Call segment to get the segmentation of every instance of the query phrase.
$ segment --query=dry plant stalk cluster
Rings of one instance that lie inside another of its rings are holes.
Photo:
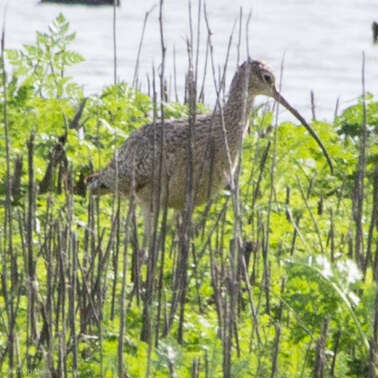
[[[21,376],[39,365],[45,357],[45,376],[79,376],[78,362],[91,352],[90,348],[79,351],[79,343],[84,340],[98,351],[101,376],[105,376],[104,357],[104,317],[113,320],[119,316],[117,367],[119,377],[128,377],[124,354],[128,328],[127,317],[134,302],[142,308],[141,339],[148,344],[147,376],[153,376],[152,356],[154,347],[174,330],[178,343],[183,344],[185,340],[185,320],[189,280],[197,283],[201,272],[196,270],[206,254],[210,256],[210,271],[213,294],[211,303],[204,303],[197,286],[196,306],[199,313],[204,313],[207,306],[215,306],[218,322],[218,331],[223,347],[223,377],[231,377],[234,355],[241,356],[238,322],[241,311],[247,308],[253,325],[250,331],[250,351],[262,342],[260,322],[262,313],[271,314],[271,255],[280,255],[280,251],[272,251],[269,242],[272,210],[275,194],[277,132],[278,117],[270,130],[274,134],[273,143],[266,144],[262,159],[256,163],[246,187],[251,200],[248,222],[256,224],[255,233],[246,238],[243,228],[247,222],[242,218],[239,176],[241,161],[230,185],[230,196],[225,199],[214,221],[208,220],[212,201],[201,211],[199,222],[193,223],[193,195],[191,158],[188,162],[186,200],[183,214],[174,225],[170,224],[167,205],[159,208],[151,232],[148,249],[142,248],[138,226],[135,198],[131,197],[127,206],[123,206],[118,192],[113,198],[111,224],[109,231],[100,223],[101,203],[97,198],[89,197],[87,220],[79,229],[75,223],[75,206],[72,173],[68,166],[62,183],[65,196],[64,213],[57,217],[53,213],[54,194],[47,200],[46,217],[38,233],[35,215],[38,197],[41,191],[35,181],[34,146],[33,136],[29,139],[27,166],[29,184],[24,208],[15,210],[12,204],[12,163],[10,159],[11,141],[8,135],[6,71],[3,70],[4,95],[3,118],[6,149],[6,196],[3,206],[5,214],[0,245],[1,267],[1,296],[5,310],[1,317],[1,326],[7,337],[7,343],[0,351],[0,368],[7,362],[11,376]],[[196,31],[194,31],[193,12],[189,1],[190,34],[187,43],[189,73],[187,79],[186,100],[190,108],[189,124],[195,124],[197,101],[205,97],[205,74],[209,65],[217,95],[217,106],[222,109],[225,90],[225,75],[231,51],[234,28],[238,27],[237,62],[241,54],[243,19],[242,11],[231,33],[224,67],[218,71],[214,59],[211,28],[205,5],[199,0]],[[366,124],[365,120],[353,199],[356,234],[354,240],[350,240],[349,251],[363,271],[372,267],[378,283],[378,244],[371,239],[364,246],[362,232],[364,189]],[[164,103],[167,98],[165,72],[166,50],[164,35],[164,9],[162,0],[159,5],[159,19],[162,57],[158,78],[154,70],[150,81],[154,104],[154,122],[164,122]],[[315,344],[314,377],[324,377],[326,364],[325,349],[328,332],[328,321],[324,320],[320,339],[310,341]],[[274,323],[275,341],[271,351],[271,378],[279,375],[278,359],[285,307],[282,301]],[[27,302],[27,349],[25,360],[21,358],[17,334],[17,322],[25,295]],[[370,341],[370,378],[376,377],[374,370],[377,356],[378,311],[377,305],[371,325],[375,331]],[[265,215],[258,209],[258,195],[263,175],[270,175],[270,197]],[[202,358],[193,359],[191,377],[209,376],[209,357],[205,351]],[[204,74],[200,81],[199,52],[202,16],[205,20],[207,40]],[[291,255],[301,235],[301,217],[288,212],[287,217],[293,226]],[[375,173],[373,207],[371,230],[378,229],[378,168]],[[225,245],[226,211],[231,208],[233,212],[233,234],[229,245]],[[302,200],[311,214],[307,201],[313,189],[311,180],[306,189],[298,178]],[[22,259],[14,248],[15,226],[19,230],[22,248]],[[332,259],[335,233],[331,211],[329,241]],[[331,370],[331,377],[339,347],[336,339]],[[138,71],[139,49],[133,84],[139,86]],[[36,277],[37,268],[44,265],[46,277]],[[283,297],[287,283],[283,278],[279,294]],[[171,378],[176,376],[175,366],[171,362],[169,369]],[[253,295],[255,286],[263,287],[258,298]],[[4,68],[4,45],[5,35],[2,31],[2,60]],[[188,150],[192,152],[192,135],[188,140]],[[246,27],[247,37],[251,16],[247,16]],[[39,289],[43,279],[45,290],[43,296]],[[290,190],[288,186],[286,199],[290,206]],[[105,304],[111,302],[109,313],[105,313]],[[174,262],[169,268],[165,262],[168,258]],[[261,376],[259,365],[253,376]],[[143,37],[149,11],[146,15],[141,42]],[[318,228],[319,245],[324,249]],[[192,242],[196,238],[200,238],[201,244]],[[162,188],[157,184],[157,197]],[[164,133],[160,141],[164,147]],[[315,107],[313,99],[313,114],[315,119]],[[115,82],[117,63],[115,58]],[[52,178],[46,173],[46,181]],[[42,189],[50,186],[42,183]]]

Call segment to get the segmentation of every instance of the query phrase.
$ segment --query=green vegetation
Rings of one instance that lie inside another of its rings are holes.
[[[210,208],[203,206],[194,211],[187,261],[176,214],[168,212],[167,223],[163,218],[158,227],[159,243],[149,322],[143,314],[145,304],[147,268],[151,253],[142,249],[143,226],[139,210],[113,196],[90,198],[86,194],[84,177],[105,165],[130,132],[151,120],[153,109],[161,109],[149,97],[122,83],[107,87],[98,95],[85,98],[80,87],[67,75],[67,68],[84,60],[68,47],[75,35],[69,33],[69,23],[60,14],[46,33],[37,33],[36,44],[4,52],[10,75],[1,85],[0,188],[0,375],[105,377],[118,376],[121,364],[126,377],[145,377],[148,368],[154,377],[221,377],[230,361],[232,377],[376,377],[377,370],[378,302],[378,102],[368,94],[346,110],[332,123],[314,121],[313,125],[335,163],[335,173],[331,175],[319,148],[302,127],[285,122],[275,128],[272,114],[256,110],[245,142],[238,195],[240,242],[235,241],[235,210],[228,189],[215,198]],[[189,107],[169,102],[165,107],[165,118],[188,116]],[[141,342],[141,333],[147,329],[151,335]]]

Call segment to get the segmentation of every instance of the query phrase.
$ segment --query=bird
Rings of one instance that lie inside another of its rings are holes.
[[[191,174],[192,202],[195,207],[207,202],[210,198],[229,184],[238,162],[252,109],[254,100],[257,95],[264,95],[274,99],[292,113],[308,131],[320,147],[332,171],[333,167],[331,159],[326,149],[314,130],[309,125],[296,109],[291,106],[276,88],[274,72],[263,62],[249,58],[236,68],[225,104],[210,114],[194,116],[194,120],[184,119],[149,123],[135,130],[115,153],[114,157],[104,169],[87,177],[87,187],[94,196],[117,192],[121,195],[128,197],[135,195],[136,202],[141,206],[145,221],[145,233],[150,233],[157,206],[165,205],[179,211],[184,211],[188,190],[188,175]],[[189,161],[191,168],[189,172]]]

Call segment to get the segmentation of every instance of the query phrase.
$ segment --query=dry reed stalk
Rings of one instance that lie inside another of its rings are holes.
[[[354,187],[353,204],[353,217],[356,228],[355,240],[354,241],[355,257],[357,264],[362,269],[364,265],[363,224],[362,218],[363,218],[364,195],[365,189],[364,180],[366,172],[366,153],[367,131],[366,100],[365,77],[365,54],[363,51],[362,58],[361,78],[362,86],[362,97],[363,117],[361,126],[360,139],[359,156],[356,168]]]

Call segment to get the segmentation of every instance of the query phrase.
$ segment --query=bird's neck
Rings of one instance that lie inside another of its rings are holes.
[[[234,93],[230,93],[229,97],[224,107],[223,113],[225,118],[226,128],[229,132],[237,132],[238,130],[243,131],[246,125],[251,114],[253,102],[255,96],[248,94]]]
[[[236,146],[240,144],[244,134],[252,109],[253,102],[255,96],[248,89],[248,74],[242,71],[238,71],[233,78],[227,101],[223,110],[225,127],[228,135],[229,143],[236,143]]]

